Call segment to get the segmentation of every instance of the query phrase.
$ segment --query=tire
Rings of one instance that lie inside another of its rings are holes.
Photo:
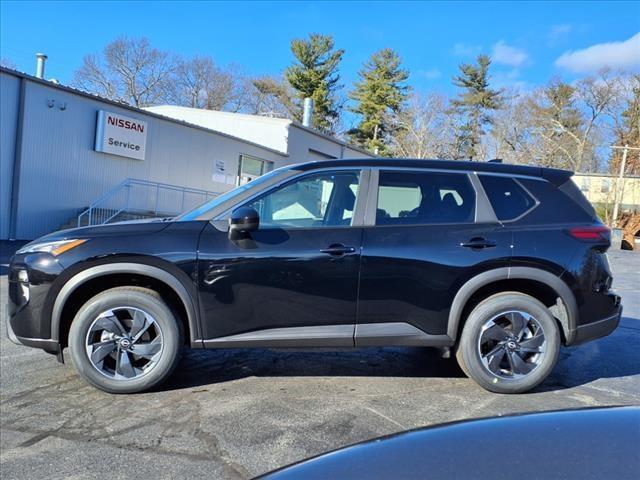
[[[81,377],[96,388],[110,393],[135,393],[148,390],[160,384],[169,377],[179,362],[183,343],[182,324],[156,291],[140,287],[117,287],[105,291],[93,297],[79,309],[70,327],[69,344],[72,361]]]
[[[463,371],[485,389],[493,392],[509,394],[526,392],[537,386],[551,373],[557,362],[561,342],[560,333],[557,322],[545,305],[531,296],[517,292],[504,292],[492,296],[478,304],[470,314],[464,326],[457,352],[457,357]]]

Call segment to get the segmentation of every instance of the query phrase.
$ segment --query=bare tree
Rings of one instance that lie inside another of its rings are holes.
[[[146,38],[135,39],[121,37],[108,44],[100,54],[91,54],[84,57],[83,65],[75,74],[74,84],[80,88],[106,97],[111,99],[125,102],[138,107],[143,107],[160,103],[165,99],[175,68],[175,60],[170,54],[151,47]]]
[[[448,107],[446,98],[436,93],[425,94],[413,93],[404,109],[397,113],[392,119],[395,132],[391,140],[390,147],[396,156],[421,159],[428,158],[454,158],[451,148],[456,130],[453,118]]]
[[[543,144],[540,137],[535,132],[535,123],[531,118],[531,96],[522,92],[506,90],[504,94],[502,108],[496,113],[490,136],[487,140],[488,144],[487,148],[491,152],[490,156],[501,159],[507,163],[527,164],[536,165],[541,158],[545,158]]]
[[[4,58],[4,57],[0,59],[0,66],[7,68],[14,69],[16,69],[16,66],[14,62],[7,58]]]
[[[233,93],[235,79],[227,72],[216,66],[212,58],[197,56],[187,60],[182,59],[178,61],[169,90],[168,98],[173,104],[189,107],[223,111]]]
[[[598,157],[595,151],[606,133],[601,130],[607,125],[601,120],[616,103],[620,92],[618,78],[603,70],[598,77],[589,77],[579,81],[574,86],[555,79],[545,88],[537,90],[532,96],[529,103],[530,115],[530,132],[537,140],[539,149],[536,163],[572,169],[576,171],[599,169]]]

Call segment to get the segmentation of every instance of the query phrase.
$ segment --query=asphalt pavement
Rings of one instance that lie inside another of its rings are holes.
[[[436,351],[422,348],[375,348],[355,350],[250,350],[188,351],[170,382],[157,391],[138,395],[118,396],[106,394],[82,382],[70,363],[61,366],[52,355],[10,343],[4,332],[5,308],[1,308],[0,371],[0,478],[5,479],[195,478],[230,479],[251,477],[304,458],[378,436],[442,422],[521,412],[614,405],[640,405],[640,253],[619,251],[609,253],[615,277],[614,287],[623,297],[624,317],[618,329],[610,336],[582,346],[562,349],[560,360],[552,375],[532,393],[511,396],[488,393],[462,374],[454,360],[440,358]],[[6,276],[0,276],[0,304],[6,304]]]

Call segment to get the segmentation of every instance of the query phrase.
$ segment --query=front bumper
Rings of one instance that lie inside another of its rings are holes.
[[[30,338],[17,336],[14,331],[11,324],[10,318],[7,314],[6,323],[6,331],[8,339],[13,343],[19,345],[42,349],[49,353],[56,354],[60,352],[60,346],[57,341],[50,339]]]
[[[57,353],[61,350],[58,341],[52,338],[51,325],[48,305],[50,305],[49,294],[53,282],[62,271],[62,267],[56,259],[47,254],[18,254],[13,257],[9,267],[8,280],[8,298],[6,328],[7,336],[12,342],[31,347],[42,349],[50,353]]]

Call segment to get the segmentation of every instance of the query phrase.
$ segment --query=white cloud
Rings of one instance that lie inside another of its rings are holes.
[[[427,79],[431,80],[439,78],[442,74],[440,70],[435,68],[431,69],[418,71],[419,75]]]
[[[474,56],[480,53],[482,47],[479,45],[471,45],[463,43],[455,43],[452,50],[453,55],[463,57],[467,57]]]
[[[493,51],[491,56],[492,60],[496,63],[514,67],[520,67],[529,61],[529,56],[527,52],[519,48],[508,45],[504,41],[500,41],[493,45]]]
[[[491,80],[492,86],[504,89],[508,92],[515,93],[524,93],[531,90],[531,84],[524,80],[520,79],[520,69],[514,68],[507,71],[498,71],[493,75]]]
[[[572,51],[568,51],[564,53],[556,60],[555,65],[576,73],[588,73],[597,71],[605,67],[616,69],[629,70],[633,70],[640,69],[640,32],[625,41],[596,44],[581,50]]]

